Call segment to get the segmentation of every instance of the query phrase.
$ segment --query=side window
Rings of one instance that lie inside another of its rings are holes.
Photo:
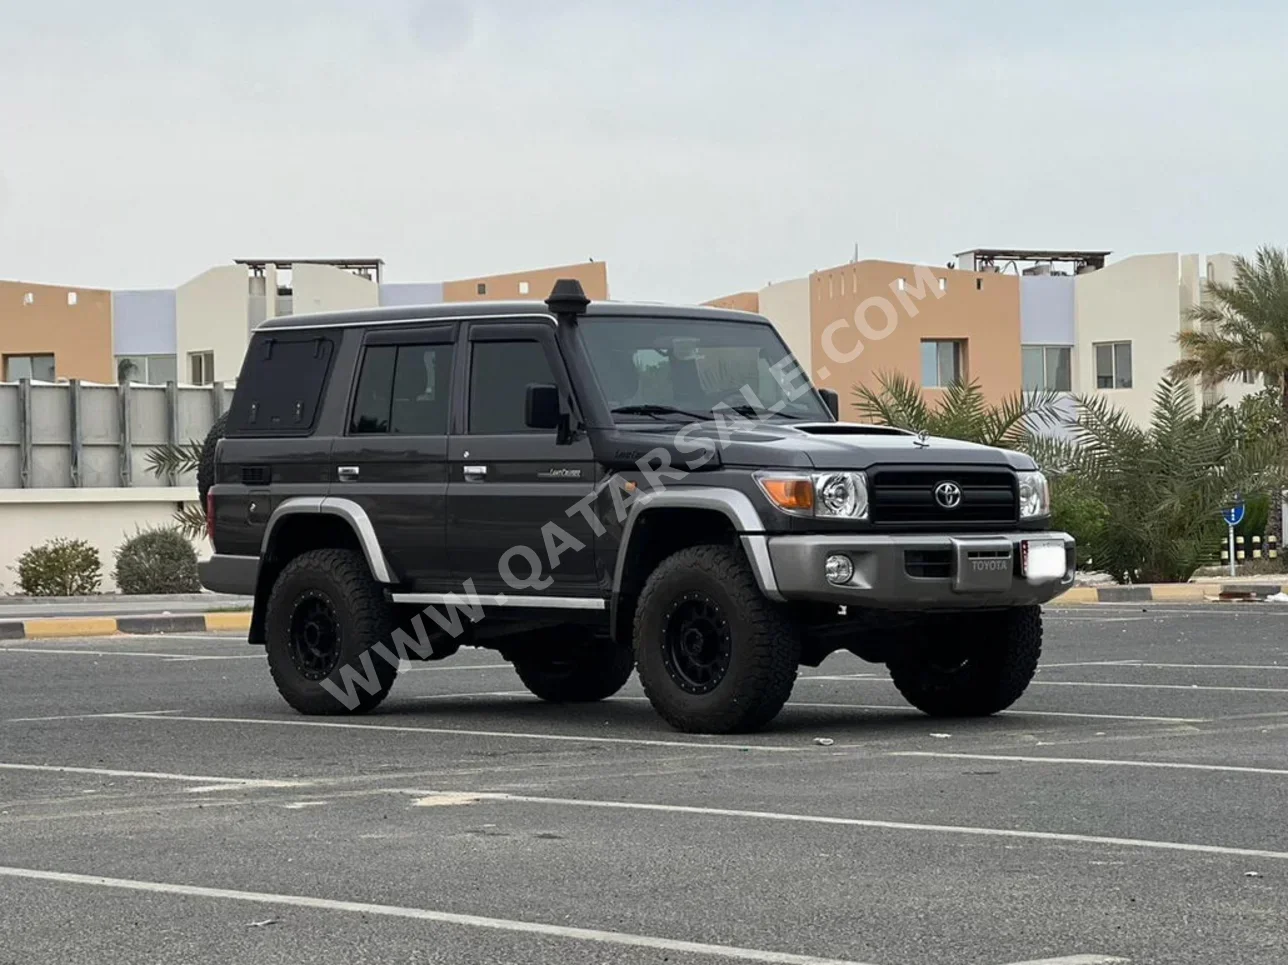
[[[448,344],[370,346],[365,351],[349,422],[349,434],[390,434],[443,435],[447,434],[452,346]]]
[[[425,346],[399,346],[393,380],[393,400],[389,431],[396,434],[443,435],[447,433],[450,378],[453,349],[450,344]]]
[[[388,433],[389,429],[392,395],[393,378],[397,352],[397,346],[368,347],[364,354],[356,394],[353,401],[348,432],[355,434]]]
[[[556,381],[540,341],[481,341],[472,343],[469,402],[469,433],[482,435],[548,431],[528,428],[525,423],[525,407],[526,387],[531,384],[554,384]]]
[[[258,434],[305,435],[311,433],[329,373],[334,347],[331,337],[323,335],[293,335],[280,337],[269,335],[255,337],[247,352],[229,415],[229,435]]]

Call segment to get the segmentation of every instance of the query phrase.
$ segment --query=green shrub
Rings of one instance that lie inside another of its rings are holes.
[[[18,560],[18,580],[24,593],[34,596],[76,596],[97,593],[101,582],[101,563],[97,549],[84,540],[57,538],[26,551]]]
[[[1103,531],[1110,515],[1106,505],[1090,491],[1090,487],[1077,476],[1053,474],[1051,480],[1052,529],[1067,532],[1075,538],[1077,547],[1077,564],[1079,568],[1094,567],[1089,548],[1103,538]]]
[[[196,553],[188,539],[176,528],[158,528],[139,532],[117,549],[115,555],[116,563],[114,577],[120,592],[126,594],[154,594],[199,592],[201,588],[198,577]]]

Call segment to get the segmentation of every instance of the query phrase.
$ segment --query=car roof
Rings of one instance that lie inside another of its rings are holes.
[[[486,302],[445,303],[419,306],[399,306],[283,316],[268,319],[256,327],[257,331],[365,326],[425,321],[509,318],[528,316],[554,317],[547,305],[540,301],[490,301]],[[632,317],[706,319],[771,324],[765,317],[752,313],[706,306],[688,306],[641,302],[594,301],[590,303],[585,313],[586,317]]]

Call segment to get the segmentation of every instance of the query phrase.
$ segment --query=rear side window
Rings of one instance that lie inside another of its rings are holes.
[[[425,345],[391,345],[369,346],[364,354],[349,424],[350,434],[446,435],[447,431],[453,346],[445,343]]]
[[[289,336],[256,336],[248,349],[229,414],[228,435],[307,435],[312,432],[330,370],[334,349],[332,337],[320,334],[293,333]]]

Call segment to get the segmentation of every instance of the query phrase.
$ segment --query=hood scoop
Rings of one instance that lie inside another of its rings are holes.
[[[831,436],[905,436],[916,435],[909,431],[889,426],[870,424],[838,423],[819,423],[799,424],[791,427],[810,435]]]

